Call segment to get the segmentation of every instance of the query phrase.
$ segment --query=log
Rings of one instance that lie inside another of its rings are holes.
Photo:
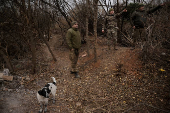
[[[4,73],[0,73],[0,79],[9,81],[13,81],[13,76],[6,76],[2,74]]]

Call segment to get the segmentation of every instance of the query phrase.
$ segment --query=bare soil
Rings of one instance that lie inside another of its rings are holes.
[[[167,73],[163,72],[157,73],[156,71],[151,73],[147,70],[142,67],[144,67],[142,63],[139,58],[141,50],[139,49],[131,50],[127,47],[118,46],[118,50],[108,49],[105,42],[105,39],[101,37],[98,38],[97,53],[97,62],[94,62],[93,47],[94,42],[90,40],[90,54],[91,55],[87,56],[86,49],[86,44],[82,45],[79,58],[78,64],[80,72],[79,73],[81,77],[80,79],[74,78],[74,75],[70,74],[70,68],[69,51],[67,47],[63,45],[61,45],[62,39],[60,35],[53,35],[53,38],[49,42],[51,48],[56,56],[57,62],[54,62],[50,53],[49,52],[47,47],[43,44],[39,45],[37,55],[37,74],[33,75],[29,73],[31,64],[30,58],[22,60],[16,67],[17,71],[12,82],[5,81],[1,82],[0,87],[1,92],[0,99],[0,113],[37,113],[40,107],[36,98],[37,91],[41,89],[47,83],[52,81],[51,77],[54,76],[57,81],[57,85],[56,102],[54,105],[50,97],[48,108],[48,113],[124,113],[166,113],[170,112],[170,101],[169,82],[168,84],[169,77]],[[26,80],[21,77],[29,77],[30,79]]]

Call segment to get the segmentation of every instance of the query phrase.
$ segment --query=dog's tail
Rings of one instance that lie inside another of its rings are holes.
[[[56,84],[56,79],[54,77],[50,77],[53,79],[53,84]]]

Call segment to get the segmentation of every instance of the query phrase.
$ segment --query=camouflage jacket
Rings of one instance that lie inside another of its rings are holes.
[[[147,27],[147,18],[148,14],[150,14],[154,12],[160,8],[162,7],[160,6],[158,6],[152,9],[147,11],[143,10],[144,11],[136,10],[136,11],[132,13],[131,19],[130,23],[131,21],[131,25],[136,27],[137,28],[142,28]]]
[[[117,27],[117,18],[118,18],[122,15],[123,11],[122,12],[115,14],[111,15],[109,14],[105,17],[103,25],[102,30],[107,29],[108,29],[112,28]]]
[[[80,33],[77,29],[73,28],[70,28],[67,32],[66,36],[66,40],[68,45],[70,49],[74,48],[75,49],[79,49],[81,46],[81,38]]]

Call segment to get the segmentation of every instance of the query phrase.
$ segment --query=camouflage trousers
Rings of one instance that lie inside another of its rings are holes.
[[[139,42],[144,43],[142,42],[146,41],[147,34],[145,28],[141,28],[137,29],[134,29],[133,40],[133,46],[135,46],[137,42]]]
[[[114,45],[114,49],[117,43],[117,30],[113,28],[114,29],[107,29],[107,40],[108,38],[107,44],[110,50],[110,46],[113,45]]]
[[[77,49],[72,50],[74,51],[70,51],[69,58],[71,62],[71,72],[78,72],[77,65],[78,58],[79,54],[79,50]]]

